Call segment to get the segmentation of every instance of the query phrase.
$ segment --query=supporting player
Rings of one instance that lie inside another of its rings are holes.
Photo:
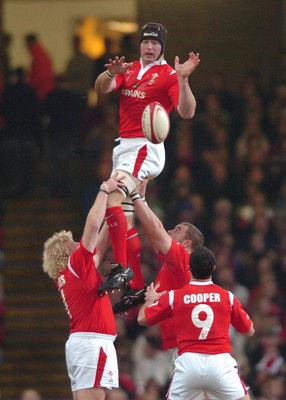
[[[98,287],[102,284],[103,280],[96,268],[103,257],[106,247],[105,239],[106,235],[101,236],[99,233],[105,213],[107,200],[109,193],[122,187],[119,174],[115,175],[101,185],[95,201],[88,214],[80,243],[74,241],[71,231],[61,231],[56,233],[45,242],[43,256],[43,269],[54,281],[61,295],[65,308],[70,319],[70,334],[66,344],[66,362],[74,400],[105,400],[105,390],[114,387],[118,387],[118,369],[116,352],[113,343],[116,337],[116,327],[110,299],[107,295],[99,296]]]
[[[174,376],[171,383],[167,398],[171,400],[204,400],[206,395],[208,399],[217,400],[250,400],[247,390],[239,374],[237,363],[230,354],[231,348],[229,333],[229,328],[231,324],[242,334],[250,336],[254,334],[253,324],[247,313],[243,309],[238,299],[230,292],[212,283],[211,276],[215,268],[215,257],[213,253],[203,246],[198,246],[192,253],[190,257],[190,266],[192,277],[191,282],[182,288],[174,291],[156,293],[153,283],[147,288],[146,301],[139,311],[138,320],[139,324],[146,326],[155,324],[167,318],[174,319],[175,332],[177,338],[179,355],[175,361]]]
[[[137,188],[138,192],[134,192],[132,196],[136,214],[159,260],[161,267],[155,281],[156,289],[160,292],[166,290],[178,289],[190,282],[189,257],[191,253],[198,245],[202,245],[204,241],[204,237],[201,231],[191,224],[186,222],[181,222],[172,229],[167,232],[160,220],[147,204],[144,199],[147,181],[145,180]],[[137,291],[131,290],[125,293],[119,302],[113,306],[114,313],[122,313],[128,311],[132,306],[144,303],[144,290]],[[168,349],[177,348],[176,339],[174,333],[173,324],[172,320],[164,320],[160,325],[163,348]]]

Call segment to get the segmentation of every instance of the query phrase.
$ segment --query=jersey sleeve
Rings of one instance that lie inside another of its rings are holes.
[[[177,108],[179,100],[179,90],[178,79],[176,71],[173,69],[171,69],[170,74],[167,85],[167,88],[168,94],[170,98],[175,109],[177,110]]]
[[[116,84],[115,90],[114,88],[112,92],[113,92],[113,93],[117,91],[120,87],[124,79],[124,74],[117,74],[115,78]]]
[[[97,280],[98,274],[93,273],[95,269],[94,259],[94,255],[96,252],[93,253],[89,251],[83,246],[81,242],[78,248],[71,256],[68,263],[68,267],[71,273],[82,281],[86,290],[87,291],[91,291],[96,287],[98,283],[98,278]]]
[[[158,302],[155,303],[145,308],[145,316],[146,320],[149,325],[154,325],[171,316],[172,314],[173,307],[174,291],[170,291],[161,297]]]
[[[184,248],[180,244],[173,240],[172,241],[171,246],[168,252],[164,255],[159,251],[158,255],[158,259],[161,263],[165,262],[165,264],[169,271],[175,272],[176,274],[181,275],[185,277],[187,273],[189,279],[185,283],[185,279],[183,284],[187,284],[190,280],[189,261],[189,256]]]
[[[241,304],[239,300],[235,297],[233,297],[232,311],[231,318],[231,323],[237,331],[243,334],[248,332],[251,326],[252,321],[246,311],[243,309]]]

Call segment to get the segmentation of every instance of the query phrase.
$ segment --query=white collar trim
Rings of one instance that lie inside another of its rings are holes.
[[[192,285],[203,286],[213,284],[213,282],[211,281],[202,282],[196,281],[190,281],[191,286]]]
[[[137,77],[137,79],[141,79],[145,72],[149,70],[152,67],[156,65],[162,65],[167,64],[166,60],[158,60],[150,64],[149,64],[145,67],[143,67],[142,59],[140,59],[140,61],[141,67]]]

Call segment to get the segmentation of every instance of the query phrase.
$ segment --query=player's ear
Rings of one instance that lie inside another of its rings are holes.
[[[185,249],[190,248],[191,248],[192,244],[192,240],[188,239],[184,239],[186,240],[183,240],[181,244]]]

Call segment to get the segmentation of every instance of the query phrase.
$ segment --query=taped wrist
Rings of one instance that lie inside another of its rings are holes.
[[[116,76],[116,74],[109,73],[111,72],[108,70],[106,72],[107,77],[111,79],[115,78]]]
[[[133,204],[136,200],[141,199],[140,194],[136,192],[135,192],[130,195],[130,196],[132,200]]]

